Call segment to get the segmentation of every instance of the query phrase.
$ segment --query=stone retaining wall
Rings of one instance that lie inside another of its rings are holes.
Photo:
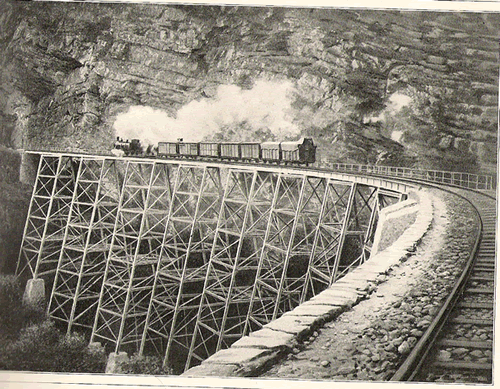
[[[234,343],[229,349],[221,350],[197,366],[190,369],[181,375],[186,376],[257,376],[275,363],[325,323],[336,319],[339,315],[370,295],[377,285],[385,279],[384,274],[394,265],[410,256],[422,238],[430,227],[433,217],[432,201],[426,190],[411,193],[416,200],[408,200],[388,208],[382,216],[379,230],[388,221],[405,213],[417,211],[416,219],[390,247],[374,255],[366,262],[349,273],[330,287],[313,298],[256,331]]]
[[[380,251],[382,251],[392,245],[402,234],[409,226],[415,222],[419,209],[417,201],[411,199],[383,208],[379,213],[379,217],[371,252],[371,257],[373,257]]]

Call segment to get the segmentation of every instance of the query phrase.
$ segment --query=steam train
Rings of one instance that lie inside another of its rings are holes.
[[[312,138],[302,138],[298,141],[270,142],[259,143],[255,142],[226,142],[222,143],[210,142],[183,142],[182,138],[175,142],[159,142],[156,147],[150,146],[144,149],[139,139],[125,140],[118,138],[114,145],[113,154],[127,156],[190,159],[205,159],[256,162],[302,164],[308,165],[316,162],[316,147]]]

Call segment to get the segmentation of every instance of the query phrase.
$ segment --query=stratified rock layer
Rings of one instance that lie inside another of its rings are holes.
[[[220,84],[231,84],[250,89],[258,79],[292,81],[296,87],[295,119],[304,134],[314,135],[324,158],[335,156],[354,161],[372,163],[383,153],[401,153],[401,148],[368,119],[383,111],[393,92],[407,93],[420,100],[419,124],[430,130],[428,146],[437,159],[445,153],[478,163],[482,170],[492,169],[496,161],[496,143],[498,92],[498,27],[500,20],[498,14],[353,10],[163,5],[72,3],[17,3],[5,1],[0,4],[0,42],[2,87],[0,91],[1,143],[17,147],[102,152],[109,150],[114,134],[112,125],[117,116],[134,104],[161,108],[174,116],[180,107],[196,99],[212,97]],[[420,153],[407,146],[406,155]]]

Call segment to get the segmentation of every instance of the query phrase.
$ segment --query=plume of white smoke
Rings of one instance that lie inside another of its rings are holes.
[[[409,105],[412,101],[411,97],[404,94],[398,93],[394,93],[389,99],[390,103],[389,107],[390,111],[389,115],[393,115],[399,111],[404,107]],[[397,142],[400,141],[403,134],[403,130],[393,130],[391,134],[391,139]]]
[[[364,119],[365,123],[375,123],[377,122],[387,124],[402,108],[407,106],[411,104],[412,98],[406,94],[402,93],[396,92],[389,97],[387,105],[385,109],[380,112],[377,116],[368,117]],[[399,142],[403,134],[403,130],[395,130],[393,129],[390,134],[391,139],[397,142]]]
[[[144,143],[155,144],[159,141],[176,141],[179,137],[187,141],[200,141],[207,136],[215,133],[225,127],[237,126],[244,122],[255,130],[268,129],[279,139],[289,136],[299,135],[299,130],[293,122],[291,105],[295,89],[291,82],[264,81],[257,81],[251,90],[245,90],[233,85],[220,85],[215,97],[193,101],[181,108],[175,118],[171,117],[164,111],[145,106],[131,106],[128,111],[118,116],[114,124],[117,136],[127,139],[139,139]]]

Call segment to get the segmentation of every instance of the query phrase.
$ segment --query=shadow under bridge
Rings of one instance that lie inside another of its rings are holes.
[[[72,155],[40,154],[37,174],[19,261],[18,273],[46,279],[49,315],[69,331],[76,330],[87,332],[93,341],[103,342],[111,350],[161,355],[176,373],[197,364],[220,349],[228,347],[243,335],[256,330],[322,291],[353,268],[368,259],[380,209],[406,197],[406,185],[387,187],[386,181],[313,170],[301,170],[277,166],[220,164],[213,162],[154,160]]]

